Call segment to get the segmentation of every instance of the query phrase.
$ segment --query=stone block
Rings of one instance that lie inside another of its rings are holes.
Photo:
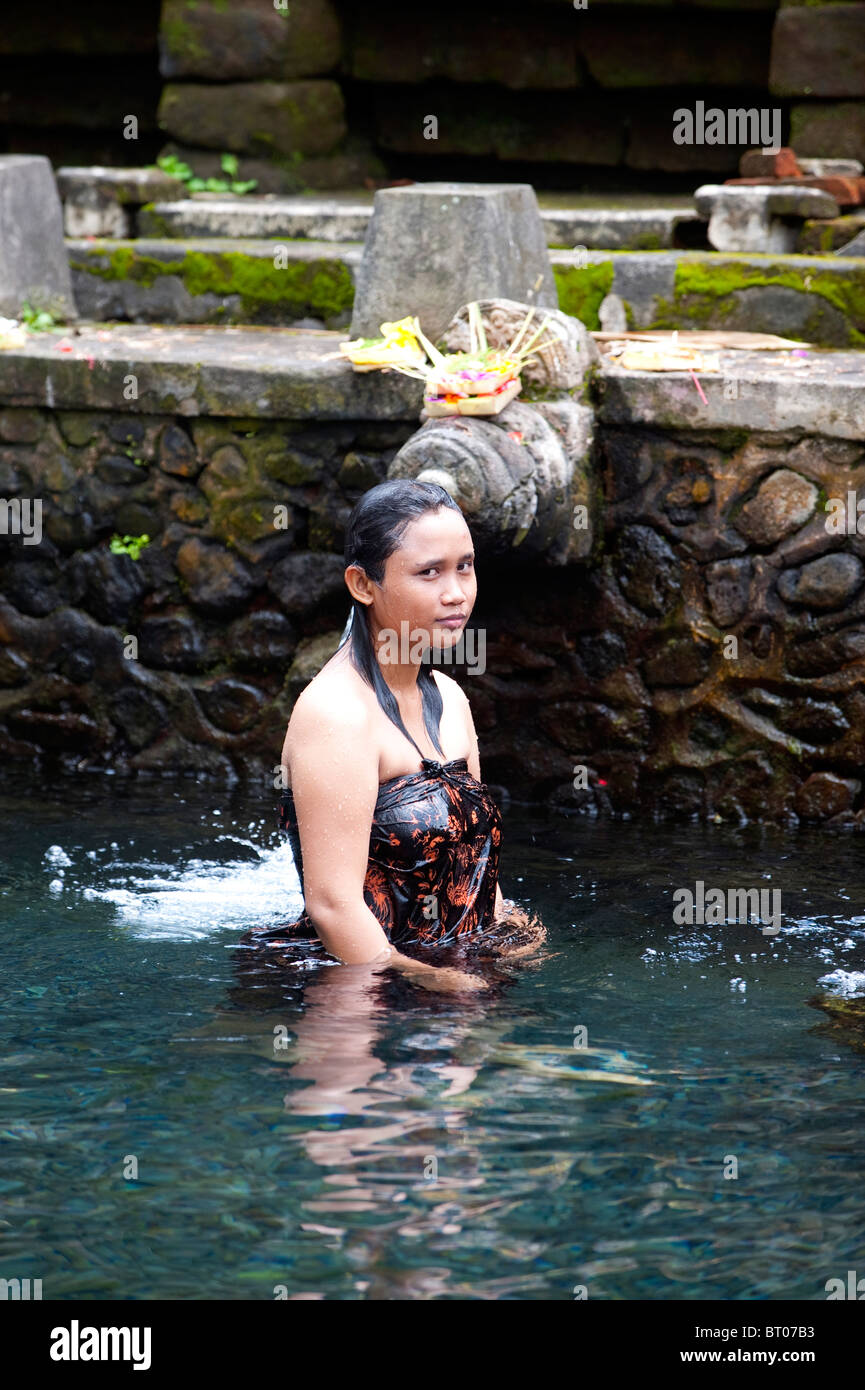
[[[339,63],[342,47],[340,22],[332,0],[294,0],[282,9],[277,9],[271,0],[235,0],[228,6],[221,0],[199,0],[191,6],[187,0],[163,0],[159,37],[160,71],[164,79],[201,78],[214,83],[258,79],[286,79],[328,73]]]
[[[183,541],[177,554],[176,565],[192,604],[207,613],[219,616],[235,612],[246,606],[261,581],[257,581],[242,560],[220,546],[205,544],[195,536]]]
[[[813,772],[798,789],[796,797],[796,811],[806,821],[821,821],[850,810],[861,789],[861,782],[857,779],[843,778],[830,771]]]
[[[6,5],[0,30],[0,54],[13,56],[73,54],[87,57],[117,55],[127,59],[135,54],[151,58],[153,47],[154,14],[151,5],[119,7],[115,0],[89,0],[85,20],[78,6],[53,6],[50,12],[36,7]]]
[[[766,14],[737,15],[733,24],[727,15],[701,16],[699,24],[683,22],[680,12],[629,12],[626,21],[614,10],[595,10],[590,1],[587,14],[579,17],[578,41],[580,53],[594,82],[603,88],[644,88],[681,86],[765,89],[773,18]]]
[[[739,159],[739,172],[742,177],[761,177],[784,178],[797,177],[804,172],[791,148],[784,147],[774,152],[766,152],[762,149],[747,150]]]
[[[816,178],[861,178],[865,172],[865,167],[862,162],[856,159],[832,158],[800,158],[799,165],[803,174]]]
[[[818,217],[836,217],[839,209],[832,198],[821,190],[798,187],[794,184],[771,186],[734,185],[704,185],[695,192],[695,204],[697,211],[709,217],[708,239],[711,245],[718,251],[763,252],[795,252],[799,234],[796,220]]]
[[[720,560],[708,566],[706,573],[708,599],[713,619],[720,627],[727,627],[739,622],[747,611],[754,563],[749,557]]]
[[[273,567],[268,580],[268,588],[278,600],[284,612],[294,617],[300,617],[320,608],[331,608],[340,601],[349,606],[351,600],[345,585],[344,576],[345,565],[341,556],[324,552],[299,551],[284,557]]]
[[[819,610],[832,610],[845,605],[862,584],[865,571],[859,557],[844,551],[827,554],[800,567],[783,571],[778,581],[778,590],[782,598],[793,604]]]
[[[43,156],[3,155],[0,159],[0,315],[17,318],[25,301],[62,319],[78,317],[72,291],[69,265],[63,237],[62,211],[50,161]]]
[[[185,197],[185,185],[157,168],[110,169],[102,166],[82,167],[66,166],[56,172],[58,190],[63,201],[64,229],[66,237],[128,237],[134,232],[133,209],[156,199],[173,200]]]
[[[374,107],[377,140],[384,148],[406,154],[490,156],[502,160],[553,162],[607,166],[620,163],[625,143],[625,117],[596,98],[555,92],[507,92],[490,87],[481,104],[469,85],[435,84],[402,88],[393,84],[372,89],[370,99]],[[438,124],[434,127],[429,123],[432,116]]]
[[[828,156],[844,157],[859,161],[865,160],[865,101],[860,102],[814,103],[792,105],[790,114],[791,140],[799,155]]]
[[[534,190],[526,184],[431,183],[377,191],[357,276],[351,336],[378,336],[381,323],[416,313],[427,336],[436,341],[460,306],[474,300],[503,298],[556,309],[559,304]]]
[[[525,17],[498,12],[494,23],[485,27],[481,42],[478,36],[478,15],[473,11],[450,13],[445,25],[437,11],[392,10],[378,5],[358,10],[353,28],[350,60],[352,77],[365,82],[416,83],[438,78],[461,83],[498,83],[513,89],[569,89],[581,84],[577,58],[577,26],[569,14],[534,8],[530,19],[531,33],[527,42]]]
[[[865,97],[865,4],[843,3],[781,9],[776,17],[772,40],[769,81],[770,91],[780,96]]]
[[[348,135],[331,154],[320,156],[306,156],[291,160],[290,166],[264,157],[238,156],[237,178],[241,181],[256,180],[254,196],[288,194],[314,189],[344,189],[362,187],[366,179],[385,178],[386,170],[382,161],[372,150],[369,141],[354,135]],[[187,162],[197,178],[225,178],[220,154],[169,141],[160,150],[160,155],[172,155]],[[164,235],[156,208],[150,208],[138,216],[138,235]],[[207,199],[194,199],[201,206],[220,195],[209,195]],[[282,231],[281,236],[296,234]],[[362,231],[357,239],[362,240]]]
[[[865,257],[865,225],[857,234],[857,235],[836,250],[835,254],[840,256],[851,257]]]
[[[781,469],[772,473],[763,481],[754,497],[745,504],[735,522],[736,528],[756,544],[762,546],[773,545],[779,540],[804,526],[814,512],[818,495],[817,488],[811,482],[789,469]]]
[[[338,83],[325,79],[288,82],[265,81],[224,84],[168,83],[163,90],[158,112],[159,127],[181,142],[216,150],[259,155],[328,155],[346,134],[342,93]]]
[[[642,110],[631,118],[625,162],[629,168],[657,172],[730,175],[735,172],[737,165],[737,148],[732,144],[676,143],[672,137],[675,124],[673,113],[680,105],[678,100],[670,105],[669,110]]]

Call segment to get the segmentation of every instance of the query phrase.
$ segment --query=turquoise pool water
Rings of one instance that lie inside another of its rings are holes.
[[[275,792],[208,790],[192,780],[122,783],[110,777],[33,783],[7,776],[0,791],[0,937],[3,963],[0,1031],[0,1277],[43,1279],[43,1299],[573,1299],[581,1288],[594,1299],[825,1299],[825,1282],[863,1265],[865,1055],[828,1032],[808,1000],[820,991],[865,988],[865,875],[860,837],[593,821],[514,806],[505,813],[504,890],[538,908],[551,935],[537,960],[505,967],[494,998],[431,995],[402,983],[360,996],[333,967],[286,974],[243,967],[238,938],[249,925],[291,920],[298,890],[288,848],[275,828]],[[765,936],[758,924],[674,925],[673,891],[700,881],[716,887],[768,887],[782,891],[781,931]]]

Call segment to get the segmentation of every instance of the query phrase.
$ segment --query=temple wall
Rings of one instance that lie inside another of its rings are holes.
[[[278,8],[269,0],[157,0],[121,9],[105,0],[84,0],[58,14],[24,9],[4,17],[0,53],[7,60],[0,114],[0,151],[48,154],[58,164],[144,164],[165,150],[182,155],[201,176],[220,176],[223,152],[240,157],[240,178],[258,178],[259,192],[349,186],[406,171],[416,178],[440,177],[444,160],[455,177],[530,177],[542,185],[589,173],[598,185],[665,175],[693,183],[708,174],[732,175],[742,147],[769,143],[761,136],[713,145],[672,141],[673,113],[683,106],[780,110],[783,138],[802,154],[865,157],[865,4],[777,4],[777,0],[703,0],[688,4],[649,0],[631,4],[613,0],[541,0],[529,6],[510,0],[477,4],[463,15],[408,10],[396,0],[292,0]]]

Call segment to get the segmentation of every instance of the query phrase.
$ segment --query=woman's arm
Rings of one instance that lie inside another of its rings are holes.
[[[394,968],[432,988],[485,988],[484,982],[462,972],[433,966],[399,954],[389,942],[379,922],[364,900],[363,889],[369,857],[370,832],[378,794],[378,758],[363,709],[347,707],[330,693],[316,692],[314,697],[304,692],[295,706],[284,749],[284,761],[290,761],[292,789],[301,843],[306,909],[326,950],[346,965],[370,965]]]

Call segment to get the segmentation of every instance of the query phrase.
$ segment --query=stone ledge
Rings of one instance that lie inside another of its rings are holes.
[[[598,418],[605,424],[640,424],[656,429],[717,430],[726,428],[767,432],[798,431],[835,438],[860,441],[865,439],[865,352],[813,352],[793,366],[780,364],[794,360],[771,352],[726,351],[719,354],[719,372],[698,374],[707,403],[703,403],[689,372],[626,371],[605,359],[598,380]],[[735,381],[738,398],[726,399],[724,387]]]
[[[583,260],[573,252],[552,252],[561,309],[582,319],[591,330],[599,328],[598,309],[606,294],[613,293],[625,302],[630,328],[641,329],[707,328],[770,332],[830,347],[857,348],[865,345],[865,257],[849,257],[683,251],[637,252],[587,252]]]
[[[372,203],[358,197],[342,199],[300,196],[244,196],[240,198],[188,198],[155,202],[138,214],[138,236],[166,238],[267,238],[308,238],[331,244],[362,243],[372,212]],[[672,246],[679,225],[696,226],[705,222],[692,208],[660,205],[656,207],[539,207],[548,245],[627,249],[658,249]]]
[[[0,400],[4,405],[73,410],[127,410],[132,413],[331,420],[418,420],[422,402],[422,383],[396,373],[354,373],[349,364],[334,356],[344,334],[283,329],[135,325],[107,327],[87,323],[72,337],[73,352],[58,353],[59,334],[38,335],[21,348],[0,353]],[[599,416],[606,423],[641,423],[657,428],[794,430],[846,439],[865,439],[865,352],[813,352],[793,366],[775,353],[732,351],[720,355],[721,371],[699,377],[709,405],[704,406],[688,373],[627,372],[605,360],[599,372]],[[126,401],[123,394],[130,374],[138,379],[138,399]],[[723,382],[738,381],[739,399],[724,399]]]
[[[84,319],[197,324],[287,324],[306,317],[321,320],[316,326],[338,329],[349,321],[354,295],[354,278],[363,247],[349,244],[338,248],[323,242],[210,237],[185,240],[166,238],[112,239],[66,239],[77,305]],[[283,253],[286,263],[277,269],[273,259],[277,249]]]
[[[418,420],[422,402],[423,384],[398,373],[355,374],[349,363],[334,356],[345,334],[282,329],[86,324],[65,340],[73,344],[73,351],[62,354],[56,346],[64,335],[49,332],[30,339],[24,347],[0,352],[0,400],[6,406],[32,406],[74,410],[127,410],[132,413],[331,420]],[[130,376],[137,378],[137,399],[125,399]]]

